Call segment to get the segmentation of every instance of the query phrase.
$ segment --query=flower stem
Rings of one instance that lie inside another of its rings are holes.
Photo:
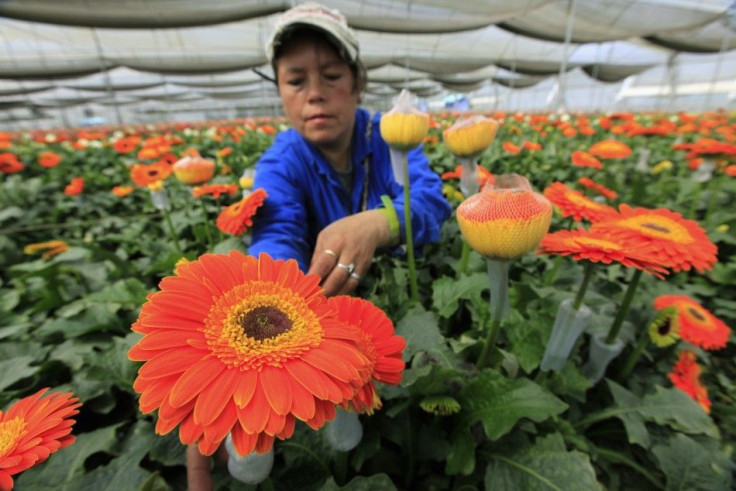
[[[482,350],[476,364],[477,368],[481,370],[486,366],[491,350],[495,346],[501,327],[501,322],[505,315],[508,307],[508,283],[509,261],[499,261],[488,258],[488,270],[491,287],[491,326],[487,333]]]
[[[625,363],[619,375],[619,380],[625,380],[628,376],[640,357],[647,345],[649,337],[645,331],[640,337],[634,349],[630,354]]]
[[[709,199],[704,220],[707,229],[708,225],[709,226],[711,219],[712,214],[715,209],[718,202],[718,195],[720,192],[723,181],[722,175],[719,175],[715,180],[715,182],[711,190]]]
[[[411,220],[410,195],[410,186],[408,165],[406,153],[401,151],[402,161],[402,165],[404,176],[404,211],[405,227],[407,250],[407,256],[409,267],[409,273],[411,297],[412,303],[416,304],[419,300],[415,258],[414,256],[413,235]]]
[[[212,250],[214,245],[213,240],[210,229],[209,222],[208,214],[203,200],[200,198],[198,199],[204,220],[203,224],[205,231],[209,250]]]
[[[623,324],[623,321],[628,312],[643,271],[637,268],[629,285],[621,306],[616,316],[605,340],[606,344],[610,344],[615,341]]]
[[[182,249],[179,243],[168,209],[163,209],[163,214],[166,222],[173,242],[176,249],[179,254],[183,254]]]
[[[584,273],[584,277],[573,303],[573,309],[577,311],[580,308],[588,286],[593,275],[592,275],[594,268],[594,263],[588,261],[585,265]]]
[[[557,255],[554,260],[553,264],[552,269],[547,272],[544,279],[544,286],[549,286],[553,283],[562,262],[562,255]]]
[[[697,209],[699,204],[700,198],[704,185],[703,183],[698,183],[696,188],[695,193],[691,202],[688,214],[688,218],[696,220]]]
[[[463,245],[461,255],[458,265],[457,274],[457,278],[465,274],[467,270],[469,259],[470,251],[471,249],[468,243],[464,239],[462,242]]]

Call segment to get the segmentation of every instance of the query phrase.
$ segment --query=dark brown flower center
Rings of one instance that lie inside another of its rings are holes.
[[[671,319],[668,318],[662,322],[662,324],[657,327],[657,331],[659,335],[664,336],[668,334],[670,332],[671,328]]]
[[[247,336],[259,341],[273,338],[290,330],[292,326],[292,322],[287,315],[277,308],[269,306],[264,306],[253,309],[244,316],[241,322],[244,332]]]
[[[149,170],[148,173],[149,176],[156,176],[158,173],[158,171],[156,170]]]
[[[648,228],[659,232],[667,233],[671,232],[669,231],[671,230],[663,226],[652,223],[645,223],[641,225],[643,226],[642,227]]]
[[[698,320],[702,322],[706,320],[706,318],[701,312],[696,309],[692,307],[688,307],[688,312],[694,317]]]

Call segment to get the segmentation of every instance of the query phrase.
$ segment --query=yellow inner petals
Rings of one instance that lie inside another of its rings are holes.
[[[601,239],[594,238],[590,237],[576,237],[565,240],[565,244],[569,246],[585,245],[597,247],[601,249],[612,250],[618,251],[622,249],[622,246],[613,242]]]
[[[646,235],[665,239],[682,244],[688,244],[693,242],[693,238],[685,227],[678,223],[665,217],[658,215],[640,215],[620,220],[618,224],[624,227],[636,230]]]
[[[585,207],[593,209],[600,209],[604,208],[604,206],[582,195],[575,193],[566,193],[566,198],[570,201],[577,205],[585,206]]]
[[[314,312],[303,298],[288,288],[276,283],[259,281],[251,282],[237,286],[216,300],[205,320],[205,337],[211,350],[222,362],[231,367],[240,367],[244,370],[259,370],[263,365],[282,366],[284,362],[299,356],[310,349],[319,345],[323,332],[319,317]],[[273,312],[273,322],[284,327],[284,320],[289,324],[287,329],[275,336],[258,339],[247,335],[244,324],[246,320],[268,323],[268,319],[263,318],[264,313]]]
[[[0,459],[3,458],[16,448],[19,441],[25,433],[26,421],[20,417],[15,418],[7,421],[0,421]]]
[[[691,322],[698,325],[699,328],[709,331],[714,331],[716,327],[713,322],[709,322],[709,317],[703,313],[700,309],[693,305],[687,305],[683,310],[684,313]]]

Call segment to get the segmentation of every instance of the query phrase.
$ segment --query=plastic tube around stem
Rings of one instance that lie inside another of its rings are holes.
[[[502,319],[507,316],[509,309],[508,286],[508,275],[510,262],[488,259],[487,261],[490,284],[491,296],[490,300],[491,314],[491,325],[489,329],[480,355],[476,365],[481,371],[487,363],[491,349],[495,344],[500,332],[501,324]]]

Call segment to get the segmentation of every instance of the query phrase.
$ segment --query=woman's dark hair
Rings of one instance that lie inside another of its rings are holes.
[[[274,81],[278,86],[278,61],[283,50],[286,45],[292,42],[298,42],[305,39],[318,39],[323,40],[335,48],[337,52],[347,63],[353,75],[354,83],[353,90],[362,91],[367,86],[367,72],[365,67],[359,57],[352,63],[347,60],[338,43],[333,38],[323,31],[318,29],[304,26],[297,29],[291,29],[285,32],[281,37],[279,45],[275,48],[274,55],[271,64],[275,79]]]

